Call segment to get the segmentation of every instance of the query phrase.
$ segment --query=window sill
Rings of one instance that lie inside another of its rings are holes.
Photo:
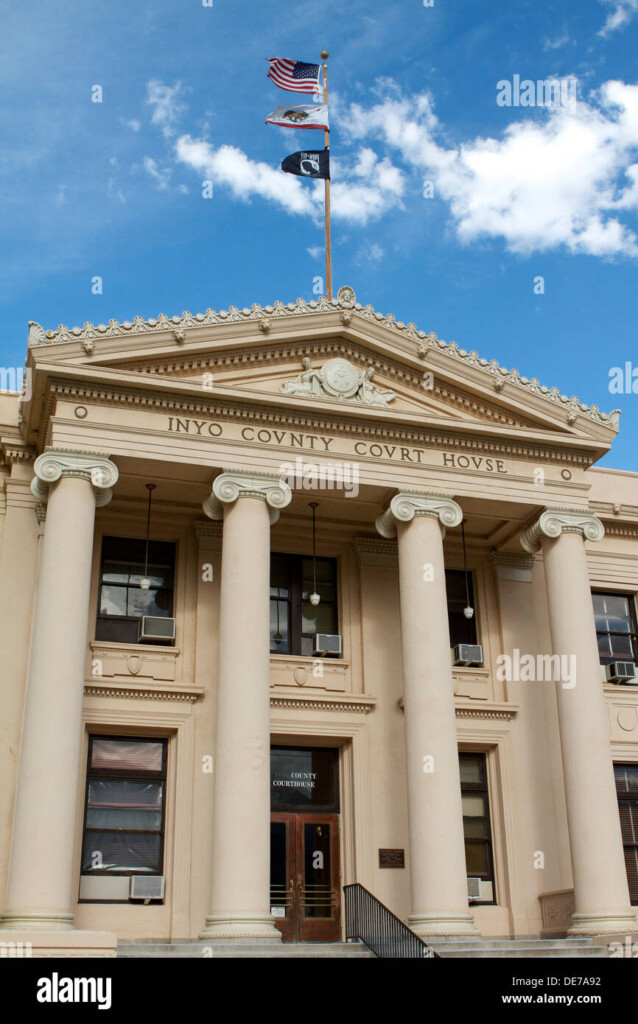
[[[292,662],[299,663],[310,667],[319,662],[325,664],[337,665],[346,668],[350,666],[350,660],[328,656],[323,657],[319,656],[312,656],[289,654],[281,654],[270,652],[270,662],[280,662],[284,664],[289,664]]]
[[[145,642],[129,643],[114,641],[107,641],[91,640],[90,645],[92,650],[99,648],[111,651],[117,651],[128,652],[134,654],[146,651],[158,653],[165,653],[172,654],[176,657],[181,651],[181,649],[171,644],[150,644]]]

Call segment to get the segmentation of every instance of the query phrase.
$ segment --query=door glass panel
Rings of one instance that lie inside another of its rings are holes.
[[[289,902],[287,871],[287,827],[285,822],[271,822],[271,894],[270,898],[271,906],[271,912],[278,918],[286,916]]]
[[[304,867],[303,890],[303,913],[306,918],[329,918],[332,914],[331,867],[330,848],[330,826],[325,823],[317,824],[305,823],[304,828]]]
[[[278,811],[339,812],[338,774],[338,751],[331,748],[278,748],[272,747],[270,759],[271,771],[271,810]]]

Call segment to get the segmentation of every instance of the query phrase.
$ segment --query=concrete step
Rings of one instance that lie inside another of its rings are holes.
[[[444,939],[437,937],[429,940],[429,944],[436,948],[440,946],[447,950],[481,948],[487,944],[494,949],[502,948],[507,949],[520,947],[546,949],[571,947],[576,948],[587,948],[593,946],[592,938],[583,937],[563,939],[540,939],[530,938],[508,939],[493,939],[488,937],[471,939]]]
[[[442,958],[608,958],[608,951],[604,945],[595,945],[591,938],[545,939],[486,939],[475,940],[446,940],[432,939],[430,945]]]
[[[117,950],[118,958],[247,958],[374,958],[372,954],[363,943],[319,943],[211,944],[183,940],[169,943],[146,941],[127,942],[118,943]]]

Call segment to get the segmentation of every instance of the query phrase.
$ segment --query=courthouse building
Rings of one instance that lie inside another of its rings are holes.
[[[0,941],[32,941],[34,954],[112,955],[116,940],[340,942],[344,936],[344,885],[359,883],[423,938],[626,935],[638,929],[638,718],[636,594],[638,590],[638,474],[595,468],[617,435],[618,418],[357,302],[352,289],[342,287],[337,298],[51,330],[30,323],[24,394],[0,396],[1,490]]]

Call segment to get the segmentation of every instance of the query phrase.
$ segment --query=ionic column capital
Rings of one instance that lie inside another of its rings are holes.
[[[107,505],[112,496],[112,488],[118,480],[119,474],[118,468],[105,453],[96,453],[52,448],[48,449],[35,460],[34,467],[35,476],[31,483],[31,492],[40,501],[48,501],[49,487],[64,477],[74,477],[88,480],[95,489],[96,507]]]
[[[438,519],[444,536],[445,527],[454,527],[461,523],[463,515],[460,506],[446,495],[404,491],[396,494],[392,499],[388,508],[378,516],[375,524],[378,532],[385,538],[394,538],[397,534],[397,522],[410,522],[415,516],[430,516]]]
[[[267,501],[271,526],[278,521],[280,510],[288,505],[293,497],[289,485],[275,475],[261,474],[235,470],[225,470],[213,481],[212,494],[203,502],[203,510],[210,519],[216,520],[223,519],[223,504],[230,504],[243,497],[255,498]]]
[[[583,540],[598,541],[602,539],[605,531],[602,522],[595,516],[589,513],[575,510],[546,508],[538,520],[527,529],[520,538],[522,547],[531,554],[539,552],[543,538],[557,538],[563,533],[575,533],[582,536]]]

